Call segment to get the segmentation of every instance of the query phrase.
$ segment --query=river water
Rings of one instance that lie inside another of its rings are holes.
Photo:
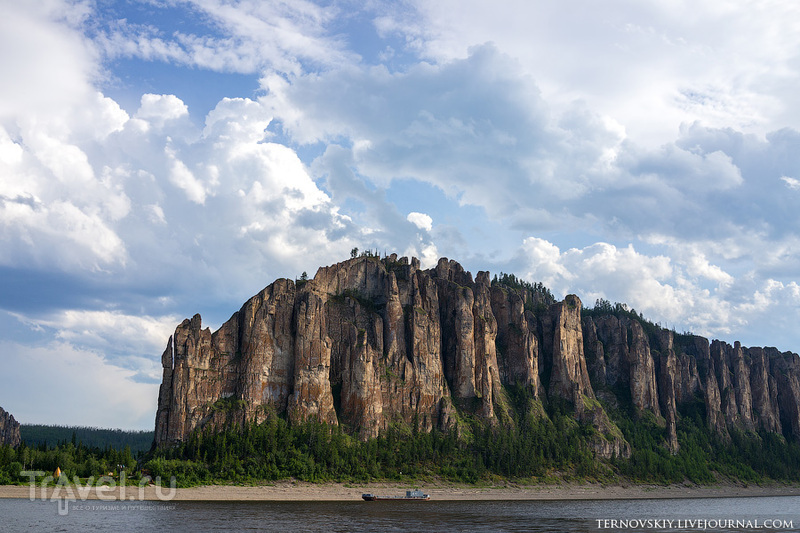
[[[779,497],[642,500],[528,501],[328,502],[132,502],[108,502],[95,500],[70,502],[65,509],[56,502],[21,499],[0,499],[0,531],[170,531],[186,532],[205,531],[354,532],[368,531],[393,532],[584,532],[617,531],[680,532],[707,531],[711,532],[800,531],[800,496]]]

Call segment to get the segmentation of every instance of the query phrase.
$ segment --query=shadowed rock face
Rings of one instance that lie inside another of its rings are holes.
[[[594,394],[590,381],[583,348],[583,337],[581,323],[581,302],[576,295],[568,295],[563,302],[557,303],[551,307],[551,313],[554,333],[552,347],[552,368],[549,383],[548,391],[551,397],[558,397],[572,401],[582,396],[594,399]]]
[[[660,407],[666,421],[668,440],[667,445],[671,453],[676,454],[679,450],[677,435],[677,393],[676,380],[680,379],[681,374],[678,369],[679,362],[674,350],[674,338],[671,331],[660,330],[658,340],[660,352],[657,364],[658,370],[658,383]]]
[[[7,445],[14,447],[18,446],[21,442],[20,431],[20,425],[11,414],[0,408],[0,444]]]
[[[596,398],[614,403],[631,402],[641,414],[648,412],[667,427],[669,450],[677,452],[676,422],[681,404],[703,401],[709,425],[724,436],[730,427],[781,432],[800,439],[800,364],[796,354],[780,354],[775,349],[745,348],[692,336],[676,336],[630,317],[582,316],[580,298],[569,294],[564,301],[546,305],[529,290],[491,282],[488,271],[474,277],[453,260],[441,259],[434,269],[422,270],[417,259],[360,257],[320,269],[307,283],[279,279],[257,294],[215,332],[202,328],[200,315],[183,321],[169,340],[162,356],[163,376],[156,416],[155,441],[160,445],[181,441],[195,428],[263,419],[280,412],[294,421],[313,419],[341,425],[363,438],[374,436],[395,421],[418,425],[422,430],[457,426],[456,410],[464,410],[492,423],[506,418],[509,409],[504,386],[525,387],[533,398],[546,402],[558,399],[574,405],[576,417],[594,426],[602,436],[593,445],[598,456],[630,455],[630,447]]]

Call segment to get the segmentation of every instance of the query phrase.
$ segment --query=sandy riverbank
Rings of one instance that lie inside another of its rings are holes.
[[[418,487],[431,495],[431,499],[439,501],[458,500],[579,500],[602,499],[642,499],[783,496],[800,496],[800,485],[768,485],[764,486],[727,484],[708,486],[673,485],[667,486],[641,485],[626,485],[574,484],[521,486],[513,484],[483,487],[439,484],[427,485],[420,483]],[[178,489],[172,498],[168,487],[158,492],[155,487],[128,486],[123,489],[119,487],[110,490],[100,491],[71,487],[70,492],[65,488],[48,488],[44,494],[36,487],[35,497],[48,499],[52,497],[83,499],[131,500],[220,501],[359,501],[363,493],[402,495],[409,486],[388,483],[350,484],[331,483],[319,484],[285,481],[267,485],[253,486],[220,485]],[[27,486],[0,486],[0,498],[31,498],[31,489]]]

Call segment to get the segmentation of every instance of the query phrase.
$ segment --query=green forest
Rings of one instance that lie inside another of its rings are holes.
[[[73,426],[41,425],[23,424],[19,427],[22,443],[16,449],[6,445],[0,446],[0,484],[27,483],[30,478],[21,475],[21,471],[41,471],[50,476],[58,467],[71,479],[76,476],[82,478],[97,478],[111,474],[117,477],[123,469],[129,479],[138,479],[141,474],[140,460],[152,446],[153,431],[132,431]]]
[[[76,426],[21,424],[20,429],[21,438],[28,446],[35,447],[51,444],[55,445],[59,443],[69,441],[82,443],[88,447],[97,447],[104,448],[110,446],[115,449],[122,450],[128,445],[134,454],[148,451],[153,444],[154,431],[129,431],[118,429],[111,429]]]
[[[567,405],[550,405],[544,418],[526,390],[509,388],[505,390],[513,406],[513,417],[493,426],[465,414],[458,430],[425,432],[406,425],[394,425],[377,437],[364,442],[347,434],[339,427],[310,421],[294,425],[276,414],[260,424],[250,423],[215,431],[209,428],[195,432],[177,447],[135,453],[129,443],[121,447],[85,445],[73,430],[69,440],[0,448],[0,480],[2,484],[28,482],[19,473],[24,470],[54,471],[58,467],[70,478],[98,477],[124,469],[129,480],[136,480],[145,474],[165,480],[175,475],[179,487],[213,483],[256,483],[291,478],[309,482],[424,481],[440,480],[467,483],[491,483],[505,480],[529,483],[584,480],[607,482],[692,483],[705,484],[728,478],[750,483],[770,480],[800,481],[800,446],[772,433],[748,434],[732,432],[730,440],[722,440],[706,429],[703,401],[683,407],[678,425],[679,453],[671,455],[665,445],[666,431],[651,417],[639,417],[634,413],[609,409],[609,414],[634,449],[630,459],[597,460],[587,444],[595,429],[575,420]]]
[[[724,477],[750,483],[769,480],[800,481],[800,446],[772,433],[752,434],[733,433],[730,440],[720,440],[705,428],[702,401],[685,409],[678,425],[679,453],[671,456],[665,445],[666,431],[651,417],[638,418],[630,413],[611,411],[612,417],[634,449],[630,459],[597,460],[587,444],[595,428],[577,422],[567,408],[551,406],[546,417],[537,416],[535,409],[516,409],[514,420],[493,426],[467,416],[462,430],[423,432],[404,425],[394,425],[377,437],[363,442],[344,433],[339,427],[309,421],[294,427],[277,415],[262,423],[216,432],[207,429],[195,432],[179,446],[149,454],[142,466],[154,476],[176,476],[179,486],[221,482],[251,483],[289,478],[313,482],[336,481],[342,482],[440,480],[466,483],[512,481],[536,483],[566,480],[588,480],[604,482],[632,481],[664,484],[688,481],[706,485]],[[517,406],[533,405],[522,391],[510,391]]]

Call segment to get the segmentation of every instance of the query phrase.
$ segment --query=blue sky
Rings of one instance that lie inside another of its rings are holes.
[[[789,2],[689,2],[396,1],[98,0],[0,1],[0,278],[0,405],[24,422],[149,429],[153,426],[162,348],[179,321],[198,312],[214,330],[251,296],[278,277],[292,277],[347,258],[353,246],[417,256],[429,267],[441,256],[459,260],[467,269],[511,272],[549,286],[558,297],[575,292],[590,306],[598,297],[626,303],[666,326],[732,342],[798,351],[800,236],[797,217],[800,187],[800,8]]]

